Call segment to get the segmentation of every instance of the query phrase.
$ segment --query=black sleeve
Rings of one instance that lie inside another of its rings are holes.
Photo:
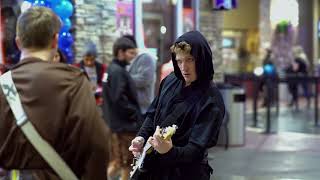
[[[161,165],[167,166],[172,165],[198,162],[202,160],[205,154],[204,154],[207,148],[215,145],[218,137],[220,127],[223,119],[224,113],[224,109],[220,109],[215,107],[214,108],[207,106],[200,114],[198,118],[196,123],[192,129],[188,144],[184,147],[180,147],[174,146],[170,151],[163,155],[159,155],[157,161]]]
[[[152,103],[148,109],[146,118],[143,123],[143,124],[140,129],[137,135],[138,136],[140,136],[144,138],[146,142],[149,137],[152,136],[155,130],[154,123],[154,118],[156,110],[156,109],[158,102],[158,97],[156,97],[153,101]]]
[[[136,120],[141,117],[140,112],[138,105],[133,102],[129,100],[128,94],[136,94],[133,92],[127,92],[133,90],[130,88],[128,88],[129,79],[128,78],[124,72],[119,72],[116,76],[110,77],[110,84],[107,83],[106,89],[112,103],[119,113],[125,115],[125,114],[132,119]]]
[[[165,81],[168,78],[165,78],[165,79],[161,81],[159,89],[159,93],[158,94],[149,107],[146,113],[146,118],[143,123],[143,124],[138,133],[137,136],[141,136],[145,139],[145,143],[149,137],[153,135],[154,132],[156,127],[154,125],[154,119],[156,112],[157,107],[159,103],[159,100],[161,95],[161,91],[164,85]]]

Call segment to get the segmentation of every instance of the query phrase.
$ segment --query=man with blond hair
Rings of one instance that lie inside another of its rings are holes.
[[[221,124],[224,117],[225,111],[224,103],[220,92],[212,81],[214,74],[211,49],[205,37],[199,31],[191,31],[184,34],[178,38],[171,48],[174,72],[167,76],[161,83],[158,95],[154,100],[147,112],[147,116],[137,135],[133,140],[129,149],[137,158],[143,149],[143,145],[147,142],[152,146],[154,150],[146,155],[143,165],[144,172],[132,175],[132,179],[147,180],[209,180],[213,171],[208,162],[208,149],[216,145]],[[178,126],[176,133],[170,138],[164,139],[160,129],[174,125]]]
[[[50,9],[43,7],[33,7],[21,14],[17,23],[17,31],[16,42],[21,52],[21,58],[19,63],[11,69],[12,78],[27,118],[27,123],[31,123],[42,139],[48,143],[61,158],[72,172],[76,178],[67,177],[62,179],[106,179],[105,167],[107,163],[107,154],[106,139],[108,132],[105,124],[100,117],[95,104],[95,100],[91,93],[90,83],[82,72],[76,68],[65,64],[53,62],[53,57],[57,51],[58,43],[58,35],[61,25],[61,21]],[[41,151],[34,145],[23,129],[24,124],[20,124],[16,122],[16,115],[11,105],[9,106],[7,99],[9,92],[4,91],[3,84],[0,90],[0,168],[6,169],[9,173],[12,169],[19,170],[19,174],[22,176],[32,177],[32,179],[61,179],[60,173],[55,170],[47,160],[54,157],[40,155]]]

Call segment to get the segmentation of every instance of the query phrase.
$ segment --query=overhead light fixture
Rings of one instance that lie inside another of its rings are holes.
[[[179,0],[171,0],[171,4],[174,5],[176,5],[178,1]]]
[[[162,34],[165,34],[167,30],[168,29],[164,26],[161,26],[160,31]]]

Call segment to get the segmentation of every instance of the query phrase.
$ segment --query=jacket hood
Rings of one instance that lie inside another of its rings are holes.
[[[191,45],[191,55],[195,58],[196,66],[197,80],[195,81],[204,82],[210,82],[213,78],[214,72],[212,58],[212,52],[210,47],[207,41],[201,33],[197,31],[191,31],[184,34],[178,38],[175,42],[175,44],[184,41],[189,44]],[[172,53],[172,60],[174,68],[174,72],[177,78],[184,80],[184,79],[177,64],[176,59],[175,53]]]

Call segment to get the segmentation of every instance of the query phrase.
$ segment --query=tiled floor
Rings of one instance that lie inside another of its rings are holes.
[[[211,179],[218,180],[320,180],[320,128],[314,126],[313,112],[314,108],[308,108],[302,105],[298,111],[294,109],[288,108],[282,104],[278,117],[273,109],[272,130],[274,134],[264,134],[265,120],[264,110],[260,108],[258,119],[258,128],[254,128],[248,127],[246,131],[246,142],[244,147],[230,148],[226,151],[220,147],[211,149],[209,155],[210,163],[214,169],[214,175]],[[246,115],[247,126],[252,125],[252,113],[249,111]]]

